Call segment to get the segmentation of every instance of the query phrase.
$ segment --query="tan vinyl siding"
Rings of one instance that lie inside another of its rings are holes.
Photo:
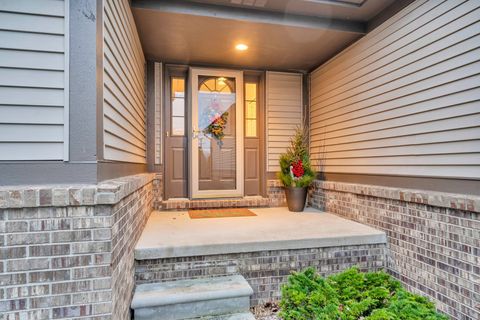
[[[161,89],[163,86],[162,82],[163,76],[163,64],[155,62],[154,65],[154,87],[155,119],[154,123],[155,151],[155,164],[162,164],[163,155],[162,144],[162,137],[161,135],[163,131],[162,118],[161,112],[162,98]]]
[[[10,1],[0,0],[0,160],[68,160],[68,80],[68,13],[68,1],[50,0],[27,1],[23,0]]]
[[[266,85],[266,108],[267,112],[266,121],[267,157],[267,171],[271,172],[280,170],[278,162],[280,154],[284,153],[289,145],[289,139],[293,134],[296,127],[302,124],[302,74],[293,73],[267,72]]]
[[[311,103],[310,114],[312,159],[319,169],[334,173],[382,174],[480,179],[480,1],[431,1],[417,0],[403,10],[311,74]]]
[[[104,103],[103,109],[104,113],[103,125],[104,131],[104,158],[108,160],[138,163],[146,163],[146,109],[145,86],[145,60],[128,1],[124,0],[119,1],[107,0],[104,4]]]

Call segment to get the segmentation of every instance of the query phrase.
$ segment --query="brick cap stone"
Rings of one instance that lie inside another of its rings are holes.
[[[153,181],[155,177],[155,173],[143,173],[104,181],[97,184],[80,184],[76,185],[72,184],[64,185],[37,185],[15,186],[6,186],[0,187],[0,209],[13,208],[36,207],[45,207],[54,206],[58,207],[67,206],[74,206],[114,204],[145,185]]]
[[[439,192],[424,190],[419,190],[403,188],[397,188],[374,185],[358,184],[333,181],[314,180],[314,188],[350,193],[358,194],[382,198],[397,200],[434,206],[476,212],[480,212],[480,196]]]

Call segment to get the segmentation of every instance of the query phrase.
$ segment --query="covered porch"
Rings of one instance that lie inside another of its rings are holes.
[[[139,284],[210,277],[241,275],[248,281],[254,292],[251,298],[251,306],[280,299],[280,287],[286,280],[292,270],[299,270],[311,266],[315,267],[324,275],[337,272],[356,265],[363,270],[378,270],[386,267],[386,236],[384,232],[362,224],[325,212],[310,208],[301,213],[294,213],[283,207],[276,208],[249,208],[256,215],[240,217],[191,219],[187,211],[156,211],[152,213],[135,248],[135,283]]]
[[[136,29],[147,64],[146,90],[147,94],[147,141],[150,167],[160,175],[156,182],[154,209],[161,210],[218,207],[260,207],[285,205],[283,192],[277,182],[276,174],[279,170],[279,157],[286,150],[297,126],[307,128],[310,123],[310,81],[308,74],[353,42],[365,35],[368,30],[391,15],[387,9],[397,11],[408,4],[394,5],[395,1],[368,1],[358,2],[318,1],[153,1],[134,0],[130,3]],[[113,40],[106,48],[116,46]],[[314,165],[319,166],[319,160],[314,158]],[[111,119],[118,113],[105,115]]]

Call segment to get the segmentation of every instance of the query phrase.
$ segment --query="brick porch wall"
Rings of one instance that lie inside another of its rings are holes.
[[[309,202],[315,207],[376,228],[385,231],[388,237],[389,248],[388,271],[402,282],[411,291],[422,294],[434,299],[438,308],[455,319],[480,319],[480,197],[448,194],[433,192],[390,188],[375,186],[334,182],[316,181],[310,193]]]
[[[241,253],[175,258],[170,258],[146,260],[136,260],[135,265],[135,280],[137,284],[176,280],[242,274],[252,287],[254,291],[251,301],[251,305],[258,305],[270,301],[276,301],[280,299],[280,289],[282,284],[286,282],[288,275],[293,271],[299,271],[310,266],[316,267],[323,275],[335,273],[355,265],[360,267],[364,271],[372,271],[384,268],[386,261],[386,244],[370,244],[368,245],[344,246],[320,248],[287,250],[281,250]]]
[[[283,186],[279,180],[267,180],[267,195],[265,198],[260,196],[256,197],[235,198],[227,199],[196,199],[192,200],[188,199],[171,199],[164,201],[163,198],[163,182],[161,174],[156,174],[153,184],[154,186],[154,195],[153,206],[155,210],[182,210],[206,208],[257,207],[277,207],[286,206],[286,201]]]
[[[90,319],[130,319],[129,307],[134,284],[133,248],[151,212],[153,196],[152,174],[143,174],[109,181],[99,185],[79,186],[45,186],[8,189],[0,188],[0,242],[1,246],[0,279],[0,312],[5,319],[57,319],[79,317]]]
[[[159,210],[162,208],[163,196],[163,175],[160,173],[156,173],[153,182],[153,207],[155,210]]]
[[[267,194],[270,201],[270,206],[272,207],[276,207],[287,206],[286,201],[285,192],[283,186],[283,185],[280,181],[275,179],[276,180],[268,180],[267,183]]]

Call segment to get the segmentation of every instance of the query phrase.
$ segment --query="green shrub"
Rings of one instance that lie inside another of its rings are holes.
[[[410,293],[404,289],[399,282],[384,272],[361,273],[357,268],[351,268],[341,273],[324,278],[318,275],[312,267],[300,272],[296,272],[289,276],[288,281],[282,288],[282,295],[280,317],[285,320],[421,320],[447,320],[448,318],[435,311],[435,306],[427,298]]]

